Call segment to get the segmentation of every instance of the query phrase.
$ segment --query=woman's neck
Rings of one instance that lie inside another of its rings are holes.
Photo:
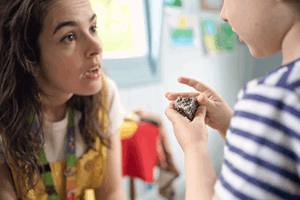
[[[50,122],[57,122],[63,120],[65,118],[67,110],[67,108],[66,104],[62,105],[63,106],[49,107],[48,105],[47,109],[44,105],[43,112],[45,121]]]
[[[62,95],[58,95],[47,97],[41,95],[42,107],[42,111],[44,116],[44,120],[45,120],[48,122],[57,122],[63,120],[67,113],[67,101],[74,95],[72,94],[60,94]]]

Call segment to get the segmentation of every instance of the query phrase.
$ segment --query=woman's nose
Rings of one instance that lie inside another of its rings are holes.
[[[102,53],[103,49],[103,45],[99,37],[91,39],[90,38],[90,42],[88,42],[88,51],[86,52],[87,56],[88,57]]]

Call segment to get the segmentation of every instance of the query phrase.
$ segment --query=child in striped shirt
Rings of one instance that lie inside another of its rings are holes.
[[[238,199],[298,199],[300,195],[300,97],[300,2],[291,0],[225,0],[220,17],[225,21],[230,23],[233,29],[240,37],[241,42],[247,44],[252,55],[257,58],[269,57],[282,50],[283,56],[282,66],[270,72],[263,78],[252,80],[240,91],[233,112],[221,96],[208,86],[192,78],[179,77],[178,82],[194,87],[198,92],[176,93],[166,93],[166,97],[172,101],[166,109],[165,113],[173,125],[174,134],[185,154],[186,178],[186,200],[195,199],[233,200]],[[207,140],[208,134],[205,124],[217,130],[226,141],[224,152],[224,160],[220,177],[216,176],[207,148]],[[175,99],[179,96],[187,96],[191,97],[199,95],[197,99],[200,105],[192,122],[182,116],[173,109]]]

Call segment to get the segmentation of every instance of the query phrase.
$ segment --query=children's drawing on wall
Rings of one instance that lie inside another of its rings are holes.
[[[217,32],[218,28],[217,27],[217,23],[213,20],[206,19],[208,20],[202,20],[200,23],[201,30],[203,39],[203,43],[205,44],[206,49],[205,49],[208,54],[211,55],[216,55],[220,53],[220,49],[217,43]]]
[[[229,23],[225,22],[222,22],[221,25],[221,30],[219,35],[218,33],[218,43],[221,48],[221,50],[225,50],[229,52],[231,52],[235,50],[237,43],[237,34],[234,33]]]
[[[227,23],[223,22],[219,23],[217,21],[209,19],[202,19],[200,23],[203,41],[207,54],[213,56],[218,54],[223,51],[232,52],[235,50],[237,43],[237,36],[232,30],[231,26]]]
[[[180,0],[165,0],[164,2],[164,6],[176,7],[180,7],[178,8],[182,7],[182,1]]]
[[[197,17],[192,15],[184,15],[182,14],[178,16],[174,16],[170,18],[170,27],[171,45],[174,47],[183,47],[194,48],[198,46],[199,45],[196,32],[197,21]]]

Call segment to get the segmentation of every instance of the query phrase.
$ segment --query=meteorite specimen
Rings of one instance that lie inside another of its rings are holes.
[[[199,105],[197,101],[197,97],[191,97],[193,98],[179,96],[176,100],[175,103],[174,109],[178,111],[181,114],[186,117],[190,120],[193,121],[194,117],[195,114]]]

